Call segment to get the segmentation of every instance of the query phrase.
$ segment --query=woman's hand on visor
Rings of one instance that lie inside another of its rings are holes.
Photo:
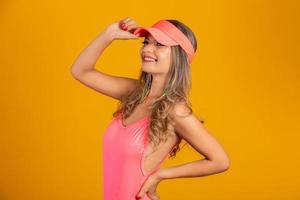
[[[113,36],[113,39],[122,39],[120,40],[129,39],[135,39],[140,38],[132,33],[138,26],[138,25],[135,21],[128,17],[126,18],[121,20],[113,23],[111,24],[107,27],[107,31]]]

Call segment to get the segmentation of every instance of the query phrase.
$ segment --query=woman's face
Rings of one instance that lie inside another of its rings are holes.
[[[159,43],[154,39],[152,35],[149,34],[144,38],[143,45],[140,51],[142,62],[142,67],[143,71],[153,73],[167,73],[169,70],[171,58],[171,48],[170,46],[166,46]],[[152,59],[148,60],[143,56],[149,56],[155,59],[155,60]]]

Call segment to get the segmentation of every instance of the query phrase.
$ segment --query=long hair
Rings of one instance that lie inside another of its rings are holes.
[[[149,142],[153,144],[155,149],[161,142],[165,142],[167,139],[169,134],[173,133],[170,124],[174,124],[172,118],[169,114],[169,112],[177,102],[184,103],[190,109],[190,115],[193,111],[191,103],[188,97],[191,87],[191,69],[189,64],[187,55],[183,49],[178,45],[174,46],[171,46],[171,62],[168,74],[168,80],[162,96],[155,100],[151,107],[149,134]],[[126,119],[133,111],[136,106],[142,102],[149,92],[152,84],[152,75],[141,70],[139,77],[139,83],[137,87],[127,95],[123,96],[119,102],[118,109],[112,114],[115,118],[121,111],[123,114],[123,118]],[[191,29],[184,24],[176,20],[169,19],[168,21],[182,31],[191,42],[196,53],[197,48],[197,41],[195,36]],[[172,149],[169,153],[169,157],[175,157],[177,152],[181,149],[180,144],[182,139],[177,133],[179,139]]]

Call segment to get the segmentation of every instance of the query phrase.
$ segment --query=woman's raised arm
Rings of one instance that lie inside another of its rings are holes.
[[[116,39],[137,39],[138,37],[128,31],[138,26],[134,21],[129,18],[126,18],[122,21],[126,23],[129,27],[127,31],[122,30],[119,25],[120,23],[119,21],[115,22],[110,25],[99,34],[80,54],[70,68],[72,76],[77,80],[89,87],[103,94],[111,97],[116,99],[120,99],[123,95],[135,88],[138,82],[136,79],[128,78],[127,77],[113,76],[102,72],[95,69],[95,65],[98,59],[106,48]]]

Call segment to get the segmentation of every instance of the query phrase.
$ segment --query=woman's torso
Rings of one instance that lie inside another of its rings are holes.
[[[122,114],[117,115],[119,116],[113,118],[106,129],[103,138],[103,160],[104,166],[103,168],[104,200],[135,200],[135,197],[146,179],[153,173],[160,168],[161,165],[176,142],[176,138],[171,138],[167,143],[160,144],[158,150],[154,152],[152,147],[148,142],[148,138],[150,121],[150,117],[146,116],[139,119],[126,125],[124,123]],[[142,200],[151,200],[146,194]]]

